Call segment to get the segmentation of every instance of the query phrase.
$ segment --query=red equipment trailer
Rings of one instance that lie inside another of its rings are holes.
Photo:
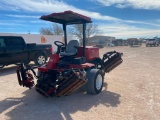
[[[18,81],[20,86],[21,85],[30,88],[34,86],[33,75],[29,72],[31,71],[37,79],[37,83],[35,86],[36,91],[42,95],[46,97],[69,95],[71,94],[78,89],[83,86],[83,88],[88,92],[86,93],[95,94],[99,94],[101,91],[103,86],[104,78],[105,73],[109,72],[120,64],[122,63],[122,53],[117,52],[115,51],[107,52],[103,55],[103,59],[99,57],[99,48],[95,47],[89,47],[85,45],[85,36],[86,24],[92,22],[90,18],[80,14],[70,11],[67,11],[59,13],[54,13],[49,15],[41,16],[40,20],[41,19],[44,20],[58,23],[63,25],[64,35],[64,39],[65,43],[64,43],[57,41],[54,42],[57,47],[57,52],[52,54],[47,64],[38,68],[38,71],[37,76],[33,69],[35,68],[29,66],[25,66],[22,62],[22,64],[18,66],[17,73]],[[83,26],[83,46],[79,46],[79,44],[77,40],[72,40],[67,43],[67,37],[66,26],[73,24],[82,24]],[[62,47],[66,48],[65,49],[64,52],[60,52]]]

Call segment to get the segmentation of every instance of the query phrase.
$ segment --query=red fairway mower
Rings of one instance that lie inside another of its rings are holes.
[[[38,67],[38,71],[37,76],[32,67],[28,66],[25,66],[22,62],[22,64],[18,66],[17,73],[18,81],[20,86],[21,85],[30,88],[34,86],[33,76],[34,75],[37,79],[37,82],[35,86],[36,91],[42,95],[46,97],[69,95],[71,94],[79,88],[83,86],[85,89],[87,93],[94,94],[98,94],[101,92],[103,85],[104,77],[105,73],[109,72],[116,67],[123,61],[121,57],[122,55],[123,54],[115,51],[108,52],[103,55],[103,59],[99,57],[99,48],[95,47],[87,46],[85,44],[85,37],[86,23],[92,23],[91,18],[85,16],[71,11],[66,11],[64,12],[58,13],[54,13],[49,15],[43,16],[42,15],[40,19],[53,22],[59,23],[63,25],[64,35],[64,39],[65,43],[64,43],[57,41],[54,42],[57,47],[57,52],[51,55],[49,60],[47,64],[44,66]],[[82,24],[83,26],[83,46],[79,46],[79,44],[77,40],[70,40],[68,43],[67,41],[66,26],[72,24]],[[61,49],[63,46],[65,49],[63,53]],[[33,74],[33,75],[30,72],[31,70]]]

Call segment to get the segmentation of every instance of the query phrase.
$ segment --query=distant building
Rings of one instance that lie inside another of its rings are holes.
[[[94,36],[90,38],[88,42],[89,45],[102,44],[105,46],[109,46],[109,44],[112,44],[112,41],[115,40],[115,37],[107,36]]]

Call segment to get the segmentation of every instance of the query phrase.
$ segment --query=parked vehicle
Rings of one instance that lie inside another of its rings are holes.
[[[136,38],[129,38],[128,41],[129,45],[132,46],[141,46],[142,45],[142,41]]]
[[[26,44],[23,38],[19,36],[0,36],[0,67],[3,67],[7,65],[21,63],[22,61],[26,63],[26,64],[30,62],[30,61],[34,61],[36,65],[41,65],[46,63],[46,61],[52,52],[52,46],[48,44],[46,45],[37,45],[36,43]]]
[[[108,45],[106,46],[112,47],[116,46],[112,43],[108,43]]]
[[[66,96],[70,95],[74,92],[81,87],[88,93],[91,94],[95,94],[95,95],[100,93],[103,87],[104,77],[105,73],[108,73],[122,63],[122,53],[116,52],[117,51],[106,52],[103,56],[103,58],[100,58],[99,53],[99,49],[98,47],[88,46],[85,45],[85,33],[86,23],[92,23],[91,18],[88,17],[71,11],[66,11],[64,12],[58,13],[54,13],[49,15],[43,16],[40,19],[44,20],[58,23],[63,25],[64,33],[65,43],[59,42],[61,41],[56,41],[54,42],[57,47],[57,52],[53,54],[51,54],[50,58],[47,64],[38,68],[38,74],[35,73],[32,67],[24,67],[24,64],[22,64],[18,67],[17,72],[18,81],[21,86],[30,88],[34,86],[33,75],[28,71],[32,71],[37,80],[35,87],[36,91],[40,94],[46,97],[58,96]],[[71,40],[67,43],[66,26],[71,24],[82,24],[83,26],[83,46],[79,46],[78,40]],[[65,51],[63,52],[60,50],[62,46],[65,46]]]
[[[147,39],[146,42],[146,47],[151,46],[159,46],[159,42],[158,39]]]
[[[116,40],[112,40],[112,44],[114,44],[114,46],[128,46],[128,40],[120,39],[114,39]]]
[[[102,40],[97,41],[99,42],[94,42],[94,45],[92,46],[100,48],[104,48],[105,44],[106,43]]]

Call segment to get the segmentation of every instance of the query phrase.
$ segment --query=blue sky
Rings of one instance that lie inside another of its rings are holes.
[[[160,0],[0,0],[0,32],[6,33],[27,33],[30,31],[31,34],[39,34],[39,29],[42,27],[47,27],[51,25],[50,22],[39,20],[40,16],[49,14],[55,12],[62,12],[67,10],[71,10],[87,16],[92,18],[93,23],[98,24],[99,28],[102,32],[101,35],[113,36],[117,38],[142,37],[147,37],[160,36]]]

